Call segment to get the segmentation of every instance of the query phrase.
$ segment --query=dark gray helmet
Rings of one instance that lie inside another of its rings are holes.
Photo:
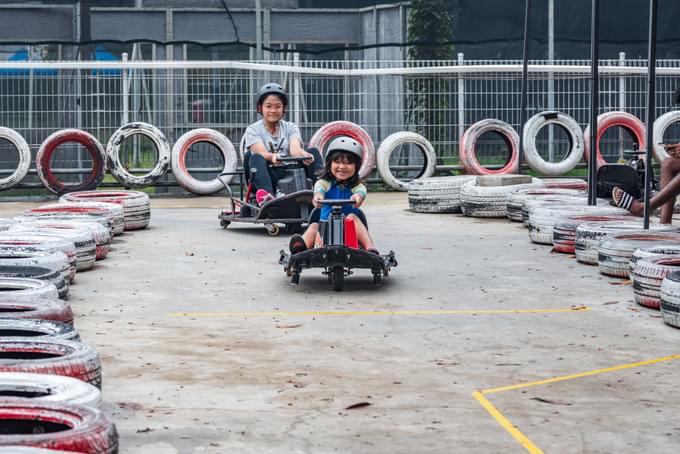
[[[267,83],[260,88],[256,96],[256,108],[258,111],[264,100],[268,95],[273,94],[278,95],[282,100],[285,108],[288,104],[288,97],[284,89],[280,84],[276,83]]]
[[[361,164],[363,157],[363,148],[357,141],[350,137],[346,136],[338,136],[331,141],[328,146],[326,155],[331,159],[332,154],[339,152],[346,152],[355,156],[358,158],[359,164]]]

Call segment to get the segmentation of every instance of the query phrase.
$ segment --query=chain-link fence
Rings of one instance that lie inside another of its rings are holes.
[[[457,61],[433,62],[383,61],[292,61],[287,64],[257,63],[227,61],[119,62],[24,62],[0,63],[0,126],[14,129],[27,140],[34,154],[47,136],[60,128],[80,128],[94,135],[105,146],[113,132],[126,122],[141,121],[153,124],[164,132],[171,143],[188,130],[200,127],[214,128],[227,136],[237,148],[246,125],[257,120],[253,95],[265,81],[281,82],[289,92],[290,104],[286,117],[299,125],[307,141],[319,127],[334,120],[347,120],[364,127],[377,145],[392,132],[417,131],[431,141],[437,153],[439,169],[458,167],[458,141],[465,127],[484,118],[497,118],[519,128],[521,80],[521,63],[516,61],[465,61],[460,54]],[[589,120],[590,69],[586,61],[562,61],[558,62],[531,62],[528,87],[528,116],[547,110],[559,110],[575,118],[584,128]],[[646,85],[646,61],[622,59],[601,62],[599,90],[601,112],[623,110],[645,119]],[[657,84],[657,116],[673,109],[672,96],[680,69],[680,61],[659,61]],[[209,144],[196,144],[186,164],[201,178],[213,178],[222,165],[221,155]],[[121,155],[124,165],[141,171],[153,167],[156,157],[150,141],[137,137],[125,143]],[[570,146],[568,136],[558,125],[541,129],[537,144],[545,159],[557,161],[567,154]],[[77,177],[78,169],[90,166],[85,152],[75,145],[62,145],[53,158],[53,167]],[[618,160],[622,149],[632,147],[633,136],[620,128],[613,128],[604,135],[600,147],[606,160]],[[507,146],[495,133],[487,133],[478,141],[478,155],[481,162],[496,163],[506,160]],[[0,139],[0,168],[9,173],[16,165],[17,155],[8,142]],[[680,132],[675,125],[667,130],[667,139],[680,139]]]

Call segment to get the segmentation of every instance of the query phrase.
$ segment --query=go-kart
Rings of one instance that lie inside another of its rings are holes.
[[[277,160],[290,167],[286,169],[285,176],[277,182],[277,197],[259,206],[255,201],[254,187],[252,181],[252,176],[257,170],[253,168],[249,169],[249,176],[244,172],[227,172],[220,174],[221,180],[225,186],[230,200],[230,208],[221,211],[218,217],[221,227],[226,228],[233,222],[264,224],[269,235],[275,236],[280,233],[280,224],[284,225],[284,232],[289,233],[299,233],[303,231],[303,225],[308,222],[309,215],[313,207],[311,202],[313,194],[311,181],[307,178],[303,169],[291,166],[308,159],[304,157],[281,157]],[[234,196],[231,187],[221,178],[228,175],[239,175],[239,197]]]
[[[322,274],[326,275],[330,283],[335,291],[343,291],[345,277],[353,274],[353,269],[363,268],[372,270],[374,284],[378,285],[382,283],[383,276],[388,276],[391,268],[398,265],[394,252],[390,251],[387,255],[381,255],[361,249],[357,240],[354,219],[345,216],[342,211],[342,206],[354,204],[354,200],[329,200],[319,201],[323,205],[332,205],[332,211],[328,221],[319,221],[319,232],[315,248],[292,254],[281,249],[279,263],[284,266],[284,270],[294,284],[299,284],[300,274],[304,268],[323,268]]]

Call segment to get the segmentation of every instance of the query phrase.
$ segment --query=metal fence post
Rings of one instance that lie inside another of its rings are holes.
[[[626,80],[623,74],[619,78],[619,94],[618,109],[621,111],[625,111],[626,105]],[[625,133],[623,128],[619,128],[619,160],[621,161],[623,158],[623,145],[625,138]],[[625,52],[619,52],[619,66],[625,66]]]
[[[121,124],[123,125],[129,123],[129,95],[128,74],[128,70],[124,68],[121,72],[122,78],[122,107]],[[128,61],[128,52],[123,52],[121,58],[124,63]]]
[[[465,127],[465,81],[460,72],[457,74],[458,80],[458,140],[462,137]],[[457,54],[457,58],[458,66],[464,66],[464,53],[461,52]],[[459,142],[459,148],[461,145]]]

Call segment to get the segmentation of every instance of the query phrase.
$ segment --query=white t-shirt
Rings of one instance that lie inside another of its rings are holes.
[[[244,146],[248,151],[253,144],[262,143],[269,152],[277,153],[281,156],[290,156],[290,139],[297,138],[302,143],[301,135],[299,129],[294,123],[281,120],[278,125],[277,131],[272,135],[266,128],[262,119],[248,126],[244,134],[245,139]]]

